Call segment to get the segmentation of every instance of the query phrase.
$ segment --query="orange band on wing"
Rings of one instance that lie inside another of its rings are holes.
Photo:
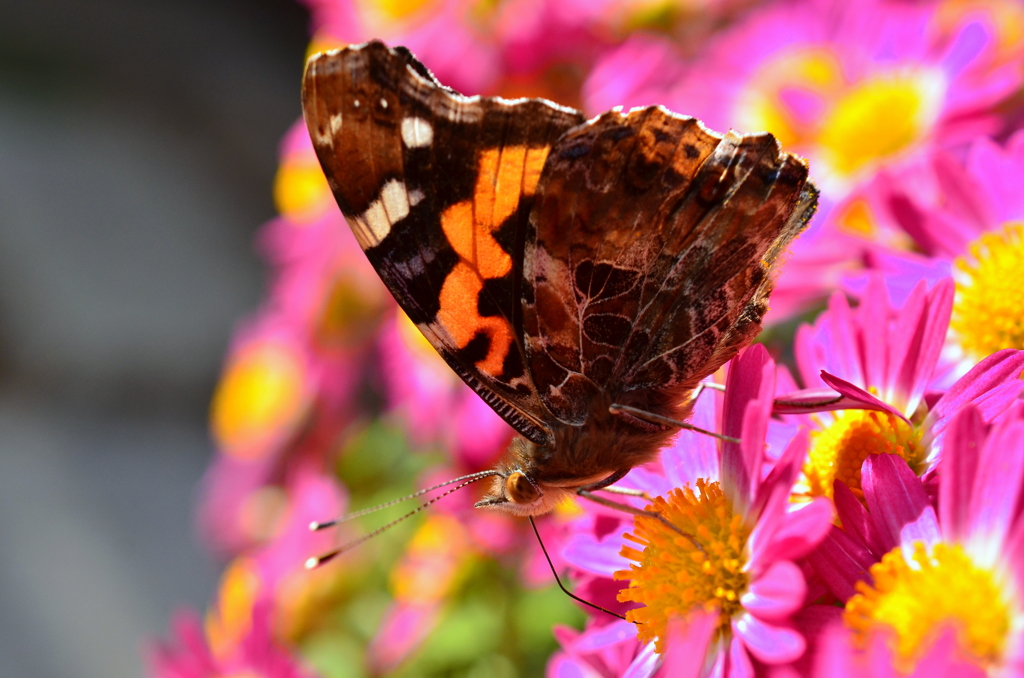
[[[512,259],[495,240],[493,234],[517,208],[522,197],[534,195],[549,149],[520,146],[486,149],[481,154],[478,165],[479,172],[473,198],[450,206],[442,215],[441,221],[443,230],[449,242],[461,258],[474,265],[482,278],[498,278],[508,274],[512,265]]]
[[[483,288],[482,280],[476,271],[466,262],[459,262],[445,280],[440,295],[440,309],[437,315],[437,320],[451,336],[459,348],[467,346],[478,333],[482,332],[491,339],[486,357],[475,364],[484,373],[496,376],[502,374],[504,361],[513,340],[513,332],[510,323],[501,316],[480,317],[477,306],[479,293]]]
[[[524,146],[509,146],[483,150],[478,161],[478,175],[473,198],[455,204],[446,209],[441,216],[441,225],[447,239],[461,260],[446,278],[442,288],[437,322],[444,327],[459,348],[464,348],[481,332],[490,338],[488,354],[475,365],[484,373],[496,376],[502,374],[504,362],[515,336],[508,320],[500,316],[481,317],[478,311],[479,296],[484,286],[483,280],[502,278],[511,272],[513,263],[511,257],[495,239],[494,234],[517,209],[523,196],[531,196],[535,193],[549,148],[528,148]]]

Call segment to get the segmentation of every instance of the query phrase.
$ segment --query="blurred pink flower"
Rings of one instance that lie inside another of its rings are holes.
[[[367,662],[373,675],[383,675],[393,670],[421,645],[435,625],[448,599],[458,587],[474,554],[471,542],[459,521],[446,514],[434,514],[418,529],[401,560],[391,572],[391,587],[394,598],[367,650]]]
[[[222,676],[245,676],[249,678],[315,678],[316,674],[303,666],[299,660],[274,639],[272,631],[272,613],[269,605],[260,605],[252,614],[250,628],[242,640],[226,656],[218,656],[211,648],[203,632],[201,623],[195,614],[179,613],[173,621],[173,639],[171,643],[161,643],[151,649],[149,658],[150,668],[149,675],[153,678],[218,678]]]
[[[915,245],[938,266],[950,270],[957,284],[950,335],[947,345],[947,359],[956,362],[961,373],[984,356],[1003,348],[1024,348],[1024,313],[1020,312],[1024,301],[1024,198],[1017,181],[1024,172],[1024,131],[1018,131],[1002,146],[984,137],[972,143],[964,163],[945,151],[936,151],[914,171],[879,178],[879,192],[884,195],[885,218],[909,234]],[[906,262],[915,260],[914,253],[876,252],[877,263],[895,273],[894,286],[919,272]]]

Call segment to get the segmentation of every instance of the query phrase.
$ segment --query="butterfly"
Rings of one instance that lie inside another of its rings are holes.
[[[443,85],[406,49],[374,41],[312,56],[303,77],[303,111],[314,147],[338,204],[362,249],[396,300],[450,367],[518,433],[495,470],[492,489],[477,505],[527,517],[546,513],[567,496],[611,486],[635,466],[652,461],[677,429],[665,422],[686,419],[696,386],[754,339],[767,309],[774,268],[788,243],[805,228],[818,203],[805,160],[784,152],[771,134],[715,134],[696,120],[656,106],[607,112],[589,120],[579,111],[544,100],[464,96]]]

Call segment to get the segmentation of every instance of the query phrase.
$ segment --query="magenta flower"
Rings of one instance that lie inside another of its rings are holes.
[[[444,514],[431,515],[417,531],[401,560],[391,574],[391,580],[394,600],[388,608],[367,652],[367,663],[374,675],[383,675],[393,670],[421,645],[434,627],[447,599],[456,588],[474,552],[466,531],[456,519]]]
[[[1024,484],[1024,410],[1019,403],[988,426],[975,406],[967,404],[949,423],[940,467],[937,511],[923,484],[903,461],[892,455],[872,455],[865,462],[863,471],[865,507],[842,483],[836,483],[835,503],[843,528],[836,527],[808,559],[828,588],[845,606],[843,622],[852,631],[860,647],[864,647],[874,633],[884,633],[896,667],[905,672],[913,668],[935,640],[952,627],[958,652],[991,674],[1019,675],[1024,666],[1024,600],[1021,596],[1024,573],[1024,526],[1020,501]]]
[[[961,372],[984,356],[1002,348],[1024,348],[1024,316],[1021,312],[1024,263],[1024,201],[1015,180],[1024,172],[1024,131],[1017,131],[1002,147],[987,138],[978,139],[971,147],[964,163],[949,154],[936,152],[914,172],[903,173],[896,182],[891,175],[879,178],[879,190],[885,197],[886,219],[905,231],[919,248],[939,266],[951,271],[957,285],[946,357],[957,364]],[[902,272],[912,254],[878,253],[881,264]],[[916,272],[911,268],[903,278]]]
[[[977,402],[988,421],[1011,405],[1024,386],[1017,378],[1024,367],[1024,351],[1004,351],[985,359],[942,394],[931,391],[941,374],[936,372],[949,320],[953,291],[952,281],[944,279],[928,290],[923,281],[916,285],[900,309],[890,303],[881,275],[871,276],[858,307],[852,310],[843,294],[833,294],[828,309],[813,325],[799,328],[795,350],[802,381],[814,390],[825,386],[843,395],[831,408],[858,408],[797,416],[795,420],[811,428],[811,446],[799,492],[808,496],[830,496],[834,480],[841,480],[856,493],[860,491],[860,467],[868,454],[889,453],[902,457],[919,476],[933,468],[938,458],[941,439],[950,416],[966,403]]]
[[[308,669],[273,637],[271,612],[269,605],[261,605],[252,615],[250,628],[242,640],[226,654],[220,655],[212,648],[204,635],[200,621],[194,614],[179,613],[174,620],[174,642],[158,644],[150,653],[150,675],[154,678],[213,678],[219,676],[244,676],[254,678],[315,678],[316,674]]]
[[[651,641],[659,653],[667,650],[669,622],[692,613],[705,612],[715,617],[715,630],[707,661],[724,675],[750,675],[755,662],[770,665],[790,663],[804,654],[805,640],[789,619],[803,604],[807,588],[798,561],[815,546],[829,528],[832,511],[829,501],[820,499],[793,511],[788,498],[804,456],[807,438],[800,434],[790,439],[773,465],[764,451],[773,399],[776,367],[762,347],[756,345],[731,362],[720,426],[723,433],[742,439],[742,444],[723,443],[715,456],[707,454],[707,442],[683,451],[677,445],[663,452],[662,474],[636,468],[623,485],[657,494],[652,507],[697,543],[651,518],[638,517],[629,535],[622,535],[621,527],[605,524],[600,531],[579,534],[566,545],[565,558],[580,569],[630,582],[618,595],[620,601],[642,605],[626,611],[626,618],[637,623],[638,644],[631,645],[630,662],[645,661]],[[592,624],[585,637],[613,638],[628,626]],[[591,641],[576,638],[558,662],[589,661],[578,649]],[[715,399],[708,396],[694,415],[698,425],[710,416]],[[598,520],[581,521],[581,527],[599,526],[606,511],[595,511]],[[615,551],[635,562],[625,571]]]

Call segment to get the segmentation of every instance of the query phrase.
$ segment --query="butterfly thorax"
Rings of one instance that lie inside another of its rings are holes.
[[[673,390],[662,392],[641,391],[623,394],[615,398],[605,395],[596,398],[587,421],[582,426],[562,425],[554,427],[551,445],[539,445],[521,436],[514,437],[498,466],[491,492],[476,506],[496,509],[515,515],[542,515],[582,488],[594,486],[615,475],[655,459],[659,451],[675,434],[676,429],[653,424],[628,415],[612,415],[608,409],[613,402],[674,419],[684,419],[690,408],[686,393]]]

